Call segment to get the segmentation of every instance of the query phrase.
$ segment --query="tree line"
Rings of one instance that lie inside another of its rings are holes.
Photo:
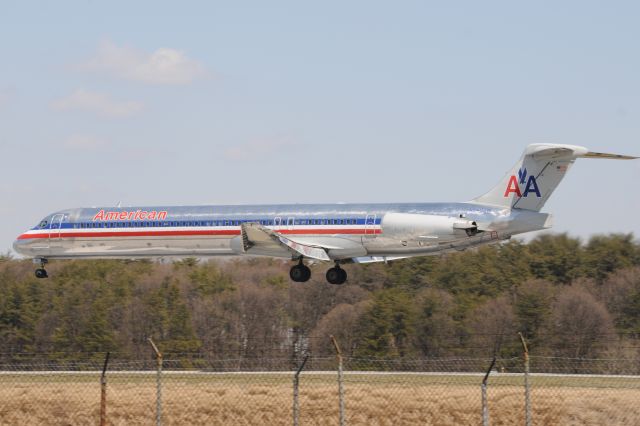
[[[23,352],[57,360],[72,360],[109,351],[126,360],[150,356],[147,338],[152,337],[166,353],[187,353],[211,359],[299,358],[305,355],[330,356],[335,353],[328,336],[335,335],[347,356],[397,358],[471,356],[518,356],[521,352],[518,331],[526,337],[531,353],[539,356],[640,358],[640,244],[630,235],[617,234],[594,236],[585,242],[564,234],[544,234],[527,243],[516,241],[443,256],[414,258],[382,264],[346,265],[350,279],[344,286],[331,286],[324,281],[325,264],[311,266],[314,278],[303,284],[288,281],[289,262],[264,258],[246,258],[203,261],[192,259],[170,262],[98,260],[54,261],[48,265],[50,279],[36,280],[31,261],[0,257],[0,353],[9,358]]]

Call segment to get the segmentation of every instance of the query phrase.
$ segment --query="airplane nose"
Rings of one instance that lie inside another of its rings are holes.
[[[18,253],[22,255],[27,255],[28,251],[26,247],[27,242],[26,240],[22,240],[18,238],[13,243],[13,250]]]

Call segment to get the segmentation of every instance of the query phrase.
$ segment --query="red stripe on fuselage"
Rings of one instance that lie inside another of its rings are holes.
[[[33,239],[43,239],[51,237],[52,239],[67,238],[86,238],[109,237],[154,237],[177,236],[227,236],[240,235],[240,230],[232,230],[182,230],[160,231],[132,231],[128,232],[116,231],[73,232],[50,233],[28,234],[23,234],[18,237],[18,240]],[[381,229],[294,229],[292,230],[276,230],[275,232],[282,234],[307,235],[325,235],[329,234],[334,235],[344,234],[353,235],[362,235],[381,234]]]

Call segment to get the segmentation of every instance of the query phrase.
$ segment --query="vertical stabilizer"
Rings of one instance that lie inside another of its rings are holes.
[[[495,187],[485,194],[471,201],[473,203],[509,208],[539,211],[559,184],[574,162],[577,157],[588,157],[592,155],[586,148],[580,146],[553,144],[532,144],[527,147],[517,163]]]

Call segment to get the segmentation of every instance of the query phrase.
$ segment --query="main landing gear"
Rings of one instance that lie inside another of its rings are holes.
[[[337,262],[335,267],[331,268],[327,271],[326,276],[327,281],[331,284],[338,285],[344,284],[347,279],[347,275],[346,271],[341,268]]]
[[[47,259],[43,258],[36,258],[35,260],[34,258],[34,263],[39,264],[40,267],[35,270],[35,276],[40,279],[44,278],[48,278],[48,276],[47,271],[43,268],[45,268],[46,263],[48,263]]]
[[[299,258],[299,263],[291,267],[289,276],[293,282],[307,282],[311,276],[311,269],[303,263],[303,259]],[[329,269],[326,274],[326,279],[330,284],[339,285],[344,284],[347,279],[347,274],[345,270],[340,267],[337,262],[335,267]]]
[[[311,276],[311,272],[310,268],[305,265],[304,264],[301,257],[298,264],[293,266],[290,270],[290,278],[295,282],[305,282],[309,280]]]

